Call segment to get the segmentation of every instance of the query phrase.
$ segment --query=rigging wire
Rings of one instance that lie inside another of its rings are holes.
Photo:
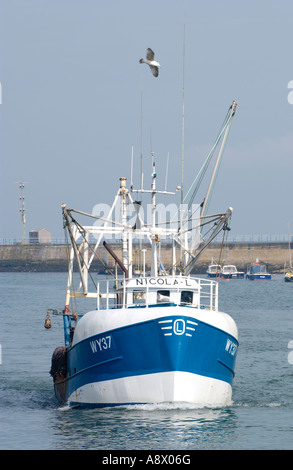
[[[79,232],[82,237],[83,237],[83,241],[87,244],[90,251],[98,261],[102,262],[101,263],[108,272],[110,274],[114,277],[115,275],[111,270],[98,255],[97,253],[92,247],[89,241],[89,240],[86,239],[85,235],[85,231],[81,224],[74,218],[68,209],[68,213],[73,223],[79,228]],[[92,281],[95,288],[97,288],[97,286],[90,272],[88,272],[89,275]],[[83,257],[80,251],[79,252],[79,256],[80,256],[83,263],[85,264],[84,258]]]
[[[189,213],[191,207],[195,197],[202,182],[212,158],[221,138],[230,122],[234,114],[233,111],[231,114],[231,107],[229,107],[219,131],[214,143],[202,166],[190,186],[187,192],[182,200],[185,201],[195,184],[196,185],[190,198],[188,205],[187,213]],[[189,215],[188,220],[192,217],[193,213]],[[182,210],[182,203],[181,205],[181,209],[178,208],[177,211]]]
[[[222,255],[224,248],[225,247],[227,243],[228,233],[230,230],[229,226],[228,228],[228,224],[227,222],[226,228],[223,229],[223,236],[220,250],[218,262],[218,265],[220,265],[222,261]],[[229,222],[230,224],[230,219]]]
[[[229,123],[232,116],[229,109],[226,115],[220,130],[216,139],[205,161],[194,180],[185,196],[184,201],[190,192],[192,188],[198,179],[200,179],[199,180],[191,196],[190,200],[188,204],[188,208],[189,210],[191,206],[196,195],[203,178],[206,172],[210,162],[213,156],[217,146],[225,130]]]

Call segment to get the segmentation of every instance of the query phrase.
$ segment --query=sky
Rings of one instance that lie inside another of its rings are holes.
[[[17,183],[23,182],[26,214],[25,236],[35,228],[47,228],[55,239],[63,238],[61,204],[91,213],[97,203],[111,204],[119,186],[119,177],[126,177],[130,187],[131,152],[134,148],[134,186],[139,186],[140,159],[142,154],[145,187],[150,188],[152,151],[156,165],[158,189],[164,189],[168,162],[168,190],[173,191],[181,182],[182,136],[182,98],[184,89],[184,192],[188,190],[214,143],[230,105],[236,99],[237,105],[209,209],[211,213],[225,212],[229,206],[233,207],[231,230],[233,236],[264,234],[286,234],[293,226],[291,194],[293,171],[293,103],[288,86],[293,88],[292,32],[293,0],[248,0],[244,1],[228,0],[0,0],[0,73],[1,93],[0,116],[0,147],[1,169],[0,192],[0,239],[21,239],[20,191]],[[158,78],[153,77],[147,65],[138,63],[150,46],[161,66]]]

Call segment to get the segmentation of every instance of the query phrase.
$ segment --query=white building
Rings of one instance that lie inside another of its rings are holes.
[[[45,228],[41,228],[43,229],[34,229],[29,232],[29,242],[32,244],[50,244],[52,241],[52,236],[51,231],[50,231]]]

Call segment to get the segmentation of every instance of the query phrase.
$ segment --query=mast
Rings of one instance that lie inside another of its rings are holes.
[[[157,276],[158,272],[157,247],[158,235],[156,224],[156,194],[175,195],[178,189],[178,186],[175,192],[172,192],[164,190],[156,190],[156,174],[155,163],[153,158],[154,154],[152,151],[152,181],[150,190],[143,189],[143,186],[138,190],[131,188],[131,192],[144,193],[151,193],[152,214],[152,218],[150,234],[151,244],[151,276]]]
[[[128,191],[126,187],[126,178],[121,176],[120,181],[120,185],[121,207],[121,216],[123,228],[122,237],[122,262],[124,266],[128,266],[128,259],[127,240],[127,234],[125,229],[126,227],[127,218],[126,213],[126,198]]]
[[[181,207],[183,203],[183,199],[184,167],[184,137],[185,115],[185,108],[184,110],[185,102],[184,104],[185,98],[185,10],[184,13],[184,22],[183,43],[183,75],[182,96],[182,139],[181,160]]]
[[[156,179],[155,164],[153,161],[152,182],[152,229],[151,234],[152,242],[151,263],[151,276],[157,276],[157,250],[156,241],[155,228],[156,206]]]
[[[288,241],[289,257],[290,268],[291,270],[293,269],[292,264],[292,260],[291,247],[291,243],[290,228],[288,223]]]
[[[184,19],[183,42],[183,67],[182,90],[182,137],[181,160],[181,190],[180,213],[180,225],[182,233],[180,250],[181,252],[180,259],[183,260],[183,265],[186,265],[188,261],[188,239],[186,230],[184,228],[184,224],[186,223],[186,219],[188,219],[188,214],[185,215],[185,221],[183,220],[183,216],[184,208],[183,210],[184,194],[184,155],[185,133],[185,9],[184,11]]]

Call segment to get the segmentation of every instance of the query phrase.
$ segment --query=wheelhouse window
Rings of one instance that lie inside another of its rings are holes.
[[[191,291],[182,291],[181,294],[181,303],[184,304],[192,304],[193,302],[193,292]]]
[[[146,294],[146,292],[137,290],[133,291],[133,303],[136,304],[145,304]]]
[[[170,301],[170,290],[158,290],[157,293],[157,303],[171,302]]]

